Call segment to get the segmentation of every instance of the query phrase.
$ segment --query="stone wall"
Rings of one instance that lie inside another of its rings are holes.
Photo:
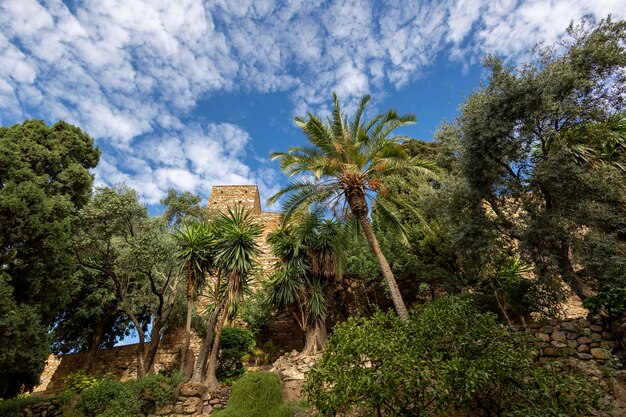
[[[206,416],[210,414],[213,410],[218,410],[223,408],[227,405],[231,392],[231,387],[225,387],[214,390],[209,390],[201,383],[188,383],[181,386],[177,400],[174,404],[163,406],[147,417],[183,417]]]
[[[538,349],[539,361],[544,363],[556,357],[566,357],[573,358],[583,361],[592,361],[599,364],[604,364],[608,361],[622,359],[626,356],[622,344],[616,339],[614,327],[619,324],[606,324],[599,320],[590,321],[586,319],[572,319],[563,321],[554,320],[530,324],[527,330],[533,332],[537,340],[536,345]]]
[[[129,345],[100,350],[97,355],[91,371],[92,375],[101,375],[110,374],[122,381],[135,378],[137,374],[137,344]],[[33,392],[45,396],[58,394],[64,390],[64,380],[67,375],[81,371],[87,359],[86,352],[59,356],[51,355],[48,360],[39,384]],[[161,341],[155,360],[155,372],[170,372],[176,370],[178,367],[182,345],[184,329],[177,329],[174,331],[167,333]],[[190,347],[197,354],[201,341],[197,336],[193,335]]]
[[[41,402],[29,405],[25,407],[21,410],[21,415],[24,417],[51,417],[62,416],[62,405],[60,401],[55,399],[50,401]]]

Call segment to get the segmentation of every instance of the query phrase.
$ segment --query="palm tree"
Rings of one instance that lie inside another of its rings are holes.
[[[295,119],[297,125],[303,132],[311,145],[292,147],[286,152],[276,152],[271,155],[272,160],[279,160],[283,172],[290,176],[305,174],[304,178],[296,179],[269,199],[271,204],[287,194],[283,207],[286,222],[300,207],[312,207],[314,212],[330,208],[335,209],[343,202],[343,212],[350,211],[357,221],[378,261],[398,315],[404,319],[408,319],[408,312],[388,262],[381,250],[369,219],[369,204],[384,187],[382,181],[387,175],[412,170],[432,171],[436,168],[433,164],[408,155],[400,144],[409,137],[392,134],[397,128],[415,123],[415,115],[398,115],[394,109],[366,121],[361,119],[371,96],[363,96],[351,124],[342,113],[337,96],[333,93],[334,105],[332,115],[326,123],[309,112],[308,120],[299,117]]]
[[[314,354],[325,347],[326,335],[326,316],[328,291],[335,280],[341,274],[342,256],[342,241],[341,226],[338,222],[328,219],[321,220],[318,216],[308,213],[303,213],[297,219],[271,233],[268,237],[268,241],[272,246],[272,252],[277,259],[270,281],[269,302],[279,308],[294,306],[294,315],[304,335],[303,355]]]
[[[262,226],[255,222],[250,212],[238,207],[233,210],[229,208],[226,214],[221,214],[212,225],[214,240],[213,246],[215,273],[223,280],[217,284],[216,303],[216,308],[221,316],[214,332],[214,339],[204,379],[211,388],[219,385],[216,375],[217,359],[221,334],[227,317],[233,313],[249,287],[249,283],[255,271],[257,264],[256,259],[260,253],[257,241],[263,230]]]
[[[191,333],[191,325],[193,302],[194,295],[206,280],[206,274],[211,264],[210,247],[212,240],[212,234],[207,224],[203,222],[197,223],[185,224],[180,228],[174,230],[173,235],[177,240],[180,247],[177,255],[186,278],[186,297],[187,309],[186,313],[185,340],[183,347],[182,354],[181,369],[189,374],[189,363],[193,361],[189,358],[189,349]]]

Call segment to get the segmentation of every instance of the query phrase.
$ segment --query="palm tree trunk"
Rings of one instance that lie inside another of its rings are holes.
[[[202,382],[202,372],[205,368],[207,360],[208,355],[208,351],[215,332],[215,328],[221,309],[219,305],[216,305],[215,309],[212,312],[208,323],[207,332],[200,349],[197,361],[194,367],[193,375],[191,381],[196,382]]]
[[[311,321],[306,330],[305,335],[305,346],[301,353],[303,356],[314,355],[323,350],[325,346],[327,334],[325,319],[319,318]]]
[[[205,378],[206,385],[208,385],[209,389],[215,388],[219,386],[220,384],[217,378],[216,374],[219,346],[221,335],[226,319],[228,315],[228,309],[224,308],[222,317],[221,317],[215,332],[215,336],[209,360],[207,372]]]
[[[367,216],[369,211],[365,197],[364,191],[361,187],[354,186],[345,188],[345,196],[352,213],[356,218],[362,228],[369,245],[376,257],[389,290],[396,311],[399,317],[403,320],[409,320],[409,314],[390,266],[383,253]]]
[[[187,301],[186,310],[185,338],[182,350],[181,359],[181,371],[186,372],[189,368],[188,364],[191,333],[192,305],[193,300],[192,299],[193,291],[189,268],[188,271],[187,284],[186,303]]]

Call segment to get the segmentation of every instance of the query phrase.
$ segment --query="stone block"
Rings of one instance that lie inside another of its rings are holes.
[[[195,397],[190,397],[183,403],[182,410],[185,414],[193,414],[197,412],[202,406],[202,402],[201,398]]]
[[[588,345],[586,345],[582,344],[584,345],[579,345],[578,350],[579,353],[589,353],[590,349]]]
[[[206,386],[200,382],[190,382],[183,385],[180,390],[180,396],[185,397],[201,397],[207,390]]]
[[[574,348],[578,348],[578,342],[575,340],[567,340],[566,344],[567,344],[568,347]]]
[[[561,325],[561,329],[571,332],[576,332],[577,330],[575,326],[572,322],[563,322]]]
[[[610,355],[605,349],[601,348],[592,348],[591,351],[591,355],[596,359],[600,359],[604,360],[610,358]]]
[[[567,340],[566,337],[565,333],[564,333],[560,331],[554,331],[551,335],[552,340],[555,341],[564,343]]]
[[[588,344],[592,342],[593,341],[589,338],[585,336],[583,336],[577,339],[577,340],[579,344]]]
[[[547,325],[548,326],[544,326],[539,329],[539,333],[552,334],[554,330],[553,326]]]
[[[578,353],[577,356],[579,359],[584,360],[589,360],[593,358],[593,356],[587,353]]]
[[[602,333],[603,329],[601,326],[597,325],[592,325],[588,328],[594,333]]]
[[[602,348],[610,349],[609,350],[616,348],[618,346],[617,342],[611,341],[604,341],[599,343]]]

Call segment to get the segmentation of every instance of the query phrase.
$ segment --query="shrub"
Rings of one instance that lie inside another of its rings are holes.
[[[610,319],[615,319],[623,316],[626,311],[626,288],[609,286],[602,289],[602,291],[595,295],[587,298],[583,301],[583,306],[590,311],[590,316],[601,314],[605,315]]]
[[[83,371],[78,371],[78,372],[69,374],[64,378],[65,385],[65,389],[76,393],[80,393],[85,389],[93,387],[102,381],[105,378],[96,376],[88,375]]]
[[[292,417],[293,413],[291,409],[283,404],[281,383],[279,377],[275,374],[268,372],[249,372],[233,384],[232,391],[228,406],[223,410],[211,414],[215,417]]]
[[[309,399],[322,415],[353,414],[367,416],[417,416],[454,414],[455,410],[465,410],[480,415],[507,415],[511,416],[534,415],[532,410],[543,410],[543,415],[572,415],[583,414],[591,409],[597,396],[582,379],[556,375],[539,368],[532,359],[526,334],[512,330],[499,324],[493,314],[478,312],[470,300],[452,297],[429,303],[414,314],[409,322],[403,322],[391,313],[376,313],[371,318],[353,319],[336,326],[322,358],[307,375],[304,389]]]
[[[106,379],[101,380],[98,384],[86,389],[82,392],[78,401],[77,408],[88,417],[133,417],[150,414],[158,407],[175,401],[175,387],[183,380],[179,374],[173,377],[166,377],[162,375],[152,375],[141,379],[122,382]]]
[[[253,333],[242,327],[227,327],[223,329],[220,341],[220,349],[218,361],[217,377],[222,380],[236,378],[244,373],[242,358],[247,354],[251,353],[256,344],[256,341]]]
[[[52,398],[44,398],[31,396],[27,395],[28,396],[19,396],[15,398],[4,400],[0,400],[0,416],[5,417],[21,417],[22,415],[21,410],[25,407],[29,405],[34,404],[41,402],[50,401]]]

